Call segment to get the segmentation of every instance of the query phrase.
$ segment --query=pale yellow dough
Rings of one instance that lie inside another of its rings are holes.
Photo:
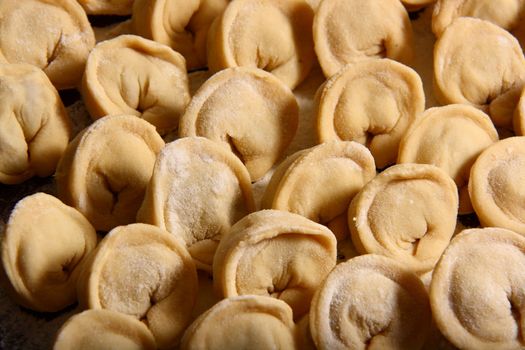
[[[434,48],[434,91],[438,100],[441,104],[449,104],[458,103],[471,105],[488,113],[496,126],[508,128],[512,128],[512,117],[520,95],[525,77],[525,58],[519,43],[512,35],[503,29],[487,21],[473,18],[463,17],[455,20],[438,39]]]
[[[215,72],[229,67],[244,66],[263,69],[275,75],[292,89],[301,83],[309,73],[315,61],[315,55],[312,43],[312,32],[313,10],[305,0],[235,0],[228,5],[222,15],[216,18],[212,25],[208,34],[208,64],[210,69]]]
[[[516,136],[525,136],[525,89],[522,89],[519,98],[518,103],[514,112],[513,119],[512,118],[513,126],[513,130]]]
[[[72,304],[77,300],[76,286],[80,268],[86,257],[95,247],[97,243],[96,232],[84,216],[74,209],[65,205],[53,196],[42,193],[36,193],[19,201],[13,210],[6,225],[1,248],[2,262],[5,273],[9,280],[17,301],[24,306],[30,309],[43,312],[54,312],[59,311]]]
[[[230,231],[219,243],[213,263],[214,288],[222,297],[231,297],[250,294],[270,296],[283,300],[291,306],[295,319],[299,319],[308,312],[313,294],[325,277],[336,264],[336,238],[329,229],[297,214],[274,210],[263,210],[248,215],[233,226]]]
[[[77,0],[84,9],[87,14],[94,15],[122,15],[120,16],[130,15],[132,12],[132,7],[135,0]]]
[[[58,93],[47,77],[39,68],[26,64],[2,64],[0,70],[0,183],[9,184],[18,184],[36,175],[43,177],[49,176],[53,174],[59,161],[67,146],[71,131],[71,123]]]
[[[398,163],[411,163],[432,164],[442,169],[453,178],[458,188],[460,197],[459,208],[459,214],[473,213],[468,192],[468,181],[472,164],[483,150],[498,140],[498,134],[488,115],[471,106],[457,104],[428,109],[410,129],[404,137],[399,148]]]
[[[371,58],[390,58],[407,64],[411,62],[413,55],[412,28],[407,11],[399,0],[323,0],[316,11],[313,27],[313,35],[317,57],[326,77],[330,77],[336,73],[348,63],[352,63]]]
[[[85,73],[82,82],[82,93],[85,104],[92,118],[97,119],[110,114],[130,114],[140,117],[154,125],[159,133],[164,134],[177,128],[179,119],[190,100],[188,80],[184,58],[178,53],[166,46],[134,35],[122,35],[113,39],[101,42],[92,51],[88,58]]]
[[[348,220],[353,242],[359,253],[363,254],[370,253],[383,255],[398,261],[406,268],[421,274],[432,269],[447,246],[454,233],[458,208],[458,194],[454,181],[442,170],[432,165],[422,164],[401,164],[390,167],[371,180],[354,198],[348,210]]]
[[[400,0],[408,11],[417,11],[423,8],[433,4],[437,1],[435,0]]]
[[[299,349],[296,344],[295,327],[291,308],[284,302],[267,296],[250,295],[227,298],[221,301],[197,319],[186,331],[182,343],[181,350],[188,350],[197,349],[201,350],[244,349],[256,350],[277,349],[288,350]]]
[[[245,164],[253,181],[260,179],[281,159],[296,133],[298,122],[299,108],[294,95],[288,87],[273,75],[262,70],[254,68],[239,67],[226,69],[214,75],[203,84],[194,96],[180,121],[179,132],[181,137],[192,136],[201,136],[223,144],[231,149]]]
[[[164,145],[163,140],[152,125],[134,116],[122,115],[104,117],[91,125],[80,134],[69,144],[65,153],[58,166],[55,176],[59,197],[66,203],[78,209],[87,217],[97,230],[108,231],[116,226],[135,222],[136,214],[143,200],[146,187],[151,177],[156,157]]]
[[[230,0],[134,0],[132,21],[135,33],[169,46],[184,56],[186,60],[188,70],[207,67],[207,37],[209,28],[214,19],[224,11]]]
[[[160,349],[170,349],[178,344],[184,331],[191,321],[191,316],[197,293],[197,272],[192,259],[182,241],[165,231],[155,226],[143,224],[133,224],[125,226],[120,226],[111,231],[101,242],[82,271],[78,288],[80,305],[92,309],[107,309],[130,315],[145,322],[155,338],[157,345]]]
[[[36,66],[44,71],[57,89],[62,89],[76,87],[80,82],[88,54],[95,44],[94,34],[84,11],[76,0],[0,0],[0,58],[10,63],[27,63]]]
[[[482,226],[492,226],[506,228],[525,235],[525,136],[506,138],[493,144],[483,151],[472,166],[469,181],[469,192],[472,204]]]
[[[352,199],[366,183],[376,175],[374,160],[369,150],[364,146],[356,142],[348,141],[331,141],[293,154],[280,164],[274,173],[263,196],[262,203],[262,208],[283,210],[298,214],[316,222],[329,226],[341,241],[348,235],[348,226],[346,220],[347,209]]]
[[[523,336],[525,332],[525,323],[523,317],[525,310],[525,238],[511,231],[500,228],[466,229],[452,241],[440,260],[433,274],[430,290],[430,300],[435,321],[442,333],[457,347],[461,349],[483,350],[500,349],[525,349],[525,342]]]
[[[157,349],[154,337],[145,324],[131,316],[126,315],[118,312],[101,309],[103,310],[87,310],[79,314],[72,316],[58,331],[53,348],[53,350],[69,350],[74,349],[79,350],[108,349],[131,350],[153,350]]]
[[[399,143],[409,126],[413,124],[425,108],[425,98],[422,81],[418,74],[407,66],[389,59],[369,60],[344,66],[340,71],[329,79],[319,90],[317,97],[318,102],[317,115],[317,136],[320,143],[333,140],[356,141],[367,146],[373,154],[377,168],[383,168],[396,162]]]
[[[431,326],[431,313],[427,293],[424,286],[417,276],[404,266],[391,259],[377,255],[363,255],[338,265],[328,276],[317,291],[314,297],[310,314],[310,329],[314,342],[319,350],[366,349],[421,349]]]
[[[138,221],[156,225],[181,238],[185,242],[199,269],[211,270],[214,254],[221,238],[227,234],[234,223],[255,209],[249,174],[244,166],[236,156],[227,149],[204,138],[193,138],[183,138],[168,144],[160,153],[156,162],[151,181],[148,186],[143,204],[137,216]]]

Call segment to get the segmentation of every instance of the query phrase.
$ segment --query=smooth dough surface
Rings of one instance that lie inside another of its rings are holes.
[[[53,350],[68,350],[72,349],[85,350],[119,349],[126,350],[153,350],[157,349],[154,338],[146,325],[133,317],[125,314],[108,310],[101,309],[97,310],[87,310],[71,317],[59,330],[56,337]]]
[[[348,210],[348,220],[353,242],[359,253],[364,254],[370,253],[383,255],[396,260],[415,272],[421,273],[432,269],[448,244],[454,232],[458,209],[458,196],[455,183],[444,171],[432,165],[422,164],[399,164],[386,169],[369,182],[354,198]]]
[[[179,133],[181,137],[192,136],[201,136],[223,144],[230,148],[245,164],[253,181],[260,179],[281,159],[296,133],[299,115],[299,108],[295,97],[290,89],[272,74],[256,68],[238,67],[223,70],[206,81],[195,94],[180,121]]]
[[[330,349],[420,349],[425,341],[431,322],[431,315],[427,292],[423,284],[416,275],[394,260],[378,255],[365,255],[354,258],[335,267],[317,291],[314,297],[310,314],[310,331],[317,348],[321,350]]]
[[[487,21],[474,18],[463,17],[455,20],[438,39],[434,48],[434,92],[439,102],[444,105],[457,103],[471,105],[488,113],[496,126],[510,128],[512,124],[512,116],[519,98],[525,77],[525,59],[520,44],[509,32]]]
[[[471,169],[469,184],[469,192],[473,207],[483,227],[489,226],[506,228],[525,235],[525,136],[517,136],[508,138],[497,142],[485,149],[477,159]]]
[[[380,169],[396,162],[399,143],[409,126],[413,124],[425,108],[425,98],[422,81],[418,74],[411,68],[395,61],[388,59],[368,60],[344,66],[338,73],[333,76],[320,88],[317,98],[318,102],[317,113],[317,135],[320,142],[335,140],[350,141],[356,141],[367,146],[374,157],[376,165]]]
[[[270,296],[283,300],[291,306],[295,319],[299,319],[308,312],[313,294],[325,277],[336,264],[336,238],[330,230],[299,215],[283,211],[263,210],[251,214],[240,220],[220,242],[213,263],[214,286],[217,292],[224,297],[231,297],[250,294]]]
[[[414,124],[403,138],[399,148],[398,163],[409,163],[432,164],[442,169],[453,178],[458,188],[460,197],[459,208],[459,214],[473,213],[468,192],[468,183],[471,166],[482,151],[493,143],[498,141],[498,134],[488,115],[471,106],[455,104],[441,107],[436,107],[426,110],[418,121]]]
[[[94,249],[97,243],[97,237],[94,229],[83,215],[73,208],[69,207],[53,196],[43,193],[36,193],[21,200],[17,203],[10,216],[7,224],[2,242],[2,263],[6,274],[16,295],[17,301],[29,309],[44,312],[54,312],[59,311],[72,304],[77,300],[76,287],[77,280],[82,263],[86,260],[86,256]]]
[[[336,73],[346,64],[372,58],[389,58],[407,64],[411,62],[413,54],[412,28],[408,14],[399,0],[323,0],[317,9],[313,25],[313,35],[317,57],[326,77],[330,77]]]
[[[275,75],[292,89],[299,85],[306,77],[310,71],[315,61],[312,33],[313,10],[305,0],[268,0],[264,1],[256,0],[235,0],[228,5],[222,15],[216,18],[212,25],[208,34],[208,63],[210,70],[215,72],[229,67],[246,66],[265,70]]]
[[[87,217],[97,230],[108,231],[117,226],[134,222],[138,210],[144,198],[146,187],[151,177],[156,157],[164,145],[164,142],[153,126],[145,121],[131,115],[121,115],[117,116],[108,116],[95,122],[76,137],[68,146],[65,154],[58,166],[55,176],[59,197],[66,203],[78,209]]]
[[[296,349],[295,332],[295,326],[291,309],[285,302],[271,297],[255,295],[246,295],[224,299],[202,315],[187,329],[183,339],[181,349],[185,350],[198,349],[202,350],[243,349],[261,350],[272,349]]]
[[[0,0],[0,58],[10,63],[26,63],[36,66],[44,71],[57,89],[75,88],[80,83],[88,54],[95,44],[94,33],[83,9],[76,0]]]
[[[137,34],[169,46],[184,56],[189,70],[207,67],[207,37],[209,28],[214,19],[224,11],[230,0],[135,0],[133,7],[133,14],[132,18],[134,30]]]
[[[122,35],[113,39],[104,41],[98,44],[89,55],[84,76],[82,82],[82,93],[84,102],[92,118],[97,119],[110,114],[128,114],[137,116],[153,124],[162,135],[177,128],[180,118],[190,99],[188,78],[184,58],[178,53],[166,46],[134,35]]]
[[[182,334],[191,321],[191,314],[195,303],[198,282],[196,269],[192,259],[182,241],[165,231],[155,226],[143,224],[133,224],[125,226],[119,226],[106,235],[90,258],[89,262],[82,271],[78,287],[80,305],[92,309],[107,309],[133,316],[137,319],[144,321],[155,338],[157,345],[160,349],[171,349],[179,343]]]
[[[39,68],[26,64],[5,64],[0,66],[0,141],[0,183],[7,184],[18,184],[36,175],[43,177],[49,176],[54,173],[60,158],[63,154],[67,146],[71,131],[71,122],[58,93],[47,77]]]
[[[132,14],[132,7],[135,0],[77,0],[84,9],[88,15],[117,15],[124,16]]]
[[[151,181],[147,188],[144,202],[137,216],[138,221],[156,225],[183,239],[198,267],[210,271],[217,245],[223,236],[227,234],[234,223],[255,209],[249,174],[244,166],[236,156],[228,150],[204,138],[181,138],[169,144],[161,151],[156,162]]]
[[[525,331],[525,322],[523,318],[525,311],[525,238],[511,231],[500,228],[467,229],[453,239],[434,271],[430,288],[430,300],[434,318],[441,332],[457,347],[463,349],[523,349],[525,345],[523,335]]]

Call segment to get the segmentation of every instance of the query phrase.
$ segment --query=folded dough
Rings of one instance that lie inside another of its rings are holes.
[[[241,159],[246,166],[251,176],[252,181],[256,181],[265,175],[281,158],[297,132],[299,108],[293,92],[283,83],[271,74],[256,68],[239,67],[226,69],[216,74],[206,81],[195,94],[180,121],[179,132],[181,137],[192,136],[202,136],[227,145]]]
[[[179,119],[190,100],[188,80],[184,58],[178,53],[166,46],[134,35],[122,35],[112,39],[101,42],[95,47],[89,56],[82,84],[82,93],[85,104],[92,118],[97,119],[110,114],[128,114],[138,116],[156,126],[158,132],[164,134],[177,128]]]
[[[210,28],[207,45],[208,53],[208,63],[210,70],[215,72],[230,67],[242,66],[255,67],[266,70],[276,76],[292,89],[301,83],[309,73],[315,61],[315,54],[312,45],[312,32],[313,10],[305,0],[264,0],[236,0],[229,4],[221,16],[217,17]]]
[[[458,103],[471,105],[488,113],[496,126],[510,128],[512,124],[512,118],[525,78],[525,58],[518,42],[512,35],[503,29],[487,21],[473,18],[463,17],[455,20],[436,41],[434,52],[434,91],[438,100],[442,104],[449,104]]]
[[[261,350],[272,349],[297,349],[295,337],[295,326],[290,308],[285,302],[266,296],[250,295],[227,298],[221,301],[201,316],[186,330],[182,343],[181,349],[185,350],[196,349],[204,350],[241,349]]]
[[[87,14],[94,15],[118,15],[123,16],[132,14],[132,7],[135,0],[77,0],[84,9]]]
[[[133,7],[133,13],[132,20],[135,33],[169,46],[184,56],[189,70],[207,67],[207,52],[206,48],[208,31],[214,19],[222,13],[230,1],[226,0],[135,0]]]
[[[398,163],[418,163],[435,165],[443,170],[454,179],[459,191],[459,214],[473,213],[468,192],[468,181],[472,164],[483,150],[498,140],[498,134],[488,115],[471,106],[457,104],[428,109],[410,129],[401,142],[399,149]]]
[[[451,243],[440,260],[433,274],[430,290],[430,300],[435,321],[442,333],[457,347],[463,349],[523,349],[525,345],[523,335],[525,331],[525,323],[523,317],[525,313],[525,238],[511,231],[501,228],[465,229]]]
[[[400,0],[408,11],[417,11],[432,4],[436,2],[436,0]]]
[[[67,350],[74,349],[81,350],[104,349],[143,350],[156,350],[155,339],[145,324],[130,316],[117,312],[103,309],[101,310],[88,310],[73,316],[61,327],[57,334],[54,345],[53,350]]]
[[[53,174],[59,161],[67,146],[71,131],[71,122],[56,90],[47,77],[39,68],[26,64],[2,64],[0,68],[0,139],[0,183],[9,184],[18,184],[35,175],[45,177]]]
[[[353,242],[359,253],[363,254],[370,253],[383,255],[398,261],[412,271],[421,273],[432,269],[448,244],[454,233],[458,208],[458,196],[455,182],[442,170],[432,165],[424,164],[399,164],[391,167],[379,174],[367,184],[363,188],[354,198],[348,210],[348,219]]]
[[[133,316],[146,324],[154,336],[158,347],[162,349],[172,348],[177,345],[184,331],[191,321],[191,315],[197,292],[197,272],[192,259],[182,241],[165,231],[155,226],[143,224],[132,224],[115,228],[102,240],[83,270],[79,279],[78,293],[81,305],[91,309],[108,309]]]
[[[318,102],[317,115],[317,129],[318,141],[323,142],[333,140],[356,141],[367,146],[374,157],[376,165],[380,169],[396,162],[397,154],[400,140],[408,128],[425,109],[425,98],[422,81],[418,74],[411,68],[395,61],[388,59],[368,60],[344,66],[338,73],[334,75],[320,88],[316,98]]]
[[[116,226],[135,222],[136,214],[143,200],[146,187],[151,177],[156,157],[164,145],[163,140],[152,125],[134,116],[122,115],[106,117],[95,122],[81,133],[69,144],[65,153],[58,166],[55,176],[59,197],[66,203],[76,208],[86,216],[97,230],[108,231]]]
[[[26,63],[34,65],[42,69],[57,89],[62,89],[76,87],[80,82],[88,54],[95,44],[94,34],[84,11],[76,0],[0,0],[0,57],[10,63]]]
[[[310,314],[310,330],[317,349],[421,349],[431,326],[431,313],[427,293],[423,284],[416,275],[402,265],[388,258],[377,255],[365,255],[354,258],[335,267],[315,293]]]
[[[514,112],[512,121],[513,123],[513,130],[516,136],[525,136],[525,89],[522,89],[519,96],[518,103]]]
[[[286,302],[291,306],[295,319],[299,319],[308,312],[313,294],[325,277],[336,264],[336,239],[330,230],[299,215],[283,211],[263,210],[248,215],[233,226],[228,234],[221,239],[213,263],[214,287],[219,294],[225,297],[231,297],[250,294],[271,296]]]
[[[217,245],[223,236],[229,232],[231,226],[240,219],[255,209],[250,180],[247,170],[236,156],[225,148],[204,138],[183,138],[168,144],[160,153],[156,162],[151,181],[147,188],[144,201],[137,216],[138,221],[156,225],[183,239],[198,268],[210,270]]]
[[[374,160],[370,152],[365,146],[353,141],[331,141],[296,153],[290,156],[278,166],[271,179],[262,200],[262,208],[283,210],[298,214],[316,222],[329,226],[341,241],[348,234],[348,225],[346,221],[348,207],[352,199],[366,183],[376,175]]]
[[[76,286],[80,268],[86,257],[95,247],[97,243],[97,237],[94,229],[83,215],[73,208],[65,205],[53,196],[43,193],[36,193],[19,201],[11,213],[2,242],[2,261],[5,272],[15,293],[15,297],[18,302],[29,309],[44,312],[57,312],[77,301]]]
[[[483,151],[472,166],[469,181],[469,192],[473,207],[482,226],[492,226],[506,228],[525,235],[525,195],[524,191],[525,185],[525,136],[509,138],[496,142]]]
[[[412,28],[407,11],[399,0],[323,0],[317,9],[313,25],[313,35],[316,53],[325,76],[330,77],[336,73],[347,63],[355,63],[361,60],[372,58],[390,58],[407,64],[411,62],[413,54],[412,34]]]

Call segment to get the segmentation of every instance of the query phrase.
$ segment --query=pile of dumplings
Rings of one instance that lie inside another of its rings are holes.
[[[54,350],[77,349],[521,349],[525,348],[525,58],[521,44],[525,44],[525,1],[457,0],[0,0],[0,184],[18,185],[34,177],[54,177],[54,195],[38,192],[17,202],[5,226],[1,244],[2,273],[10,294],[22,307],[39,312],[59,312],[77,303],[82,311],[69,318],[55,336]],[[414,68],[417,38],[409,17],[431,13],[431,29],[436,39],[433,49],[433,86],[427,86]],[[77,134],[58,91],[77,88],[93,122]],[[87,15],[128,16],[126,21],[94,30]],[[457,218],[474,214],[480,224],[466,229]],[[315,94],[303,95],[306,85],[314,86]],[[428,109],[429,94],[439,103]],[[198,90],[189,87],[201,78]]]

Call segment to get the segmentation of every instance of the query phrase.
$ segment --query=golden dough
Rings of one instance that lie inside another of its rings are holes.
[[[318,349],[421,349],[431,326],[431,313],[427,293],[422,283],[416,275],[402,265],[388,258],[377,255],[363,255],[340,264],[331,272],[316,293],[313,300],[310,315],[310,330],[314,341]]]
[[[498,140],[498,134],[488,115],[479,110],[467,105],[456,104],[428,109],[412,127],[404,137],[399,148],[398,163],[411,163],[432,164],[444,170],[449,176],[453,178],[458,188],[460,197],[459,208],[459,214],[473,213],[468,192],[468,181],[472,164],[483,150]]]
[[[60,158],[66,149],[70,135],[71,123],[58,93],[45,74],[39,69],[33,66],[25,64],[2,64],[0,68],[0,98],[1,102],[0,111],[0,183],[9,184],[18,184],[36,175],[43,177],[49,176],[54,173]]]
[[[183,339],[181,349],[185,350],[198,349],[202,350],[243,349],[257,350],[276,349],[297,349],[295,337],[295,325],[293,321],[292,310],[285,302],[266,296],[250,295],[227,298],[221,301],[202,315],[187,329]]]
[[[165,231],[155,226],[143,224],[132,224],[115,228],[102,240],[83,270],[79,280],[79,300],[82,306],[92,309],[107,309],[127,314],[144,321],[154,336],[158,347],[162,349],[172,348],[177,345],[184,331],[191,321],[191,316],[197,292],[197,272],[192,259],[182,241]]]
[[[47,75],[57,89],[62,89],[76,87],[80,82],[88,54],[95,44],[94,34],[84,11],[76,0],[0,0],[0,57],[10,63],[27,63],[41,68]]]
[[[376,165],[380,169],[396,162],[399,143],[409,126],[413,124],[425,108],[425,97],[421,79],[415,71],[407,66],[389,59],[369,60],[347,65],[334,75],[321,87],[317,96],[318,103],[317,120],[317,131],[318,139],[321,143],[332,140],[356,141],[367,146],[374,157]]]
[[[225,297],[251,294],[271,296],[287,302],[292,308],[295,319],[299,319],[308,312],[313,294],[325,277],[336,264],[336,239],[330,230],[299,215],[282,211],[264,210],[250,214],[235,224],[227,235],[223,237],[217,249],[213,264],[214,287],[219,294]]]
[[[449,104],[458,103],[471,105],[488,113],[496,126],[505,127],[511,127],[513,113],[517,103],[525,77],[525,58],[518,42],[512,35],[503,29],[487,21],[465,17],[456,19],[437,40],[434,50],[434,91],[438,100],[442,104]]]
[[[310,71],[315,61],[315,55],[312,45],[312,32],[313,10],[305,0],[264,0],[237,0],[230,3],[221,16],[217,17],[210,28],[208,35],[208,63],[210,70],[215,72],[230,67],[245,66],[263,69],[275,75],[292,89],[299,85],[306,77]]]
[[[417,11],[423,8],[433,4],[437,1],[435,0],[400,0],[408,11]]]
[[[164,134],[177,128],[179,119],[190,100],[188,80],[184,59],[181,55],[164,45],[133,35],[122,35],[113,39],[101,42],[93,50],[89,56],[82,84],[82,93],[85,104],[92,118],[97,119],[110,114],[128,114],[138,116],[156,126],[158,132]]]
[[[421,273],[431,270],[447,246],[454,233],[458,208],[458,194],[454,181],[442,170],[432,165],[422,164],[401,164],[390,167],[371,180],[354,198],[348,210],[348,220],[353,242],[359,253],[363,254],[370,253],[383,255],[398,261],[414,272]]]
[[[135,0],[77,0],[84,9],[87,14],[94,15],[118,15],[123,16],[132,14],[132,7]]]
[[[518,103],[514,112],[512,122],[513,120],[513,129],[514,133],[518,136],[525,136],[525,89],[522,89],[519,96]]]
[[[430,300],[435,321],[441,332],[457,347],[463,349],[523,349],[525,345],[523,337],[525,330],[525,323],[523,319],[525,308],[523,301],[525,297],[525,238],[509,230],[498,228],[467,229],[452,240],[439,262],[434,271],[430,289]]]
[[[209,28],[214,19],[222,13],[230,1],[226,0],[134,0],[132,21],[135,33],[169,46],[184,56],[186,60],[188,70],[207,67],[207,37]]]
[[[167,145],[159,154],[150,183],[147,188],[144,202],[137,216],[138,221],[154,224],[181,238],[186,244],[198,268],[210,270],[217,245],[223,236],[227,234],[234,223],[255,209],[249,175],[246,169],[237,157],[226,149],[204,138],[182,138]]]
[[[361,144],[350,141],[331,141],[296,153],[281,163],[274,173],[263,196],[262,203],[262,208],[283,210],[302,215],[309,219],[333,228],[340,227],[333,232],[342,240],[348,233],[346,215],[348,207],[352,199],[366,183],[376,175],[374,160],[369,150]]]
[[[493,144],[483,151],[471,168],[469,183],[469,192],[473,207],[482,226],[492,226],[506,228],[525,235],[525,177],[525,136],[506,138]]]
[[[253,181],[260,179],[281,159],[296,133],[298,122],[299,107],[291,90],[283,83],[273,75],[262,70],[254,68],[239,67],[226,69],[216,74],[206,81],[196,93],[181,119],[179,129],[180,137],[201,136],[222,143],[231,149],[245,164]]]
[[[45,312],[54,312],[59,311],[72,304],[77,300],[76,285],[80,268],[86,257],[95,247],[97,243],[96,232],[84,216],[74,209],[65,205],[53,196],[43,193],[36,193],[23,199],[18,202],[10,215],[2,242],[2,261],[5,272],[10,282],[18,302],[29,309]]]
[[[313,34],[316,52],[321,66],[326,77],[330,77],[336,73],[348,63],[355,63],[362,60],[372,58],[389,58],[407,64],[411,62],[413,54],[412,39],[412,28],[407,11],[399,0],[323,0],[316,11],[313,27]]]
[[[116,226],[135,222],[136,214],[143,200],[146,187],[151,177],[156,157],[164,145],[163,141],[152,125],[134,116],[123,115],[119,116],[109,116],[99,120],[92,124],[74,139],[69,145],[64,156],[59,163],[55,176],[59,197],[68,204],[76,208],[87,217],[97,230],[108,231]]]
[[[73,316],[62,326],[58,332],[54,345],[53,350],[69,350],[73,349],[80,350],[105,349],[136,350],[156,350],[155,339],[145,324],[130,316],[117,312],[103,309],[101,310],[88,310]]]

